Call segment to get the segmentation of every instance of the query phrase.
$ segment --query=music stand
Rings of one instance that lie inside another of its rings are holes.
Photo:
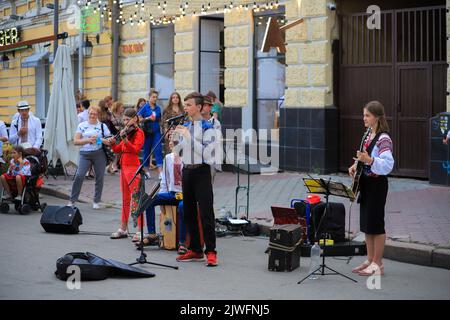
[[[325,209],[320,221],[319,226],[321,222],[322,224],[322,219],[326,219],[326,215],[329,209],[329,196],[333,195],[341,197],[349,198],[354,196],[350,189],[343,184],[338,182],[332,182],[331,178],[327,181],[321,178],[317,179],[311,178],[303,178],[305,186],[307,187],[309,193],[323,194],[326,200]],[[316,269],[310,273],[308,275],[298,282],[298,284],[302,283],[303,281],[307,279],[312,275],[339,275],[344,277],[354,282],[358,282],[357,281],[325,265],[326,247],[326,240],[324,236],[324,232],[322,232],[323,239],[323,243],[322,264]],[[334,273],[325,273],[325,268],[333,272]],[[315,273],[320,270],[321,270],[319,274]],[[315,238],[318,237],[316,233]],[[319,243],[320,246],[320,240]]]
[[[141,225],[140,230],[141,232],[139,248],[141,252],[140,257],[135,260],[137,261],[128,265],[144,264],[148,264],[171,268],[178,270],[178,266],[173,266],[150,262],[146,260],[147,255],[144,253],[143,234],[143,224],[144,218],[143,216],[144,212],[152,202],[154,197],[159,189],[159,181],[153,188],[148,196],[145,192],[145,174],[143,169],[145,164],[150,158],[156,149],[157,146],[162,143],[162,142],[168,133],[175,125],[180,124],[184,121],[184,118],[177,121],[176,120],[169,122],[169,126],[165,132],[157,143],[153,148],[150,153],[147,157],[138,168],[135,173],[128,185],[130,186],[133,182],[137,175],[140,175],[140,182],[138,206],[136,211],[141,218]]]

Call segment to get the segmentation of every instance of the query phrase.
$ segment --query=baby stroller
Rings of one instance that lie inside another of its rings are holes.
[[[47,169],[47,151],[31,148],[25,150],[24,158],[26,158],[30,163],[31,175],[26,177],[26,178],[22,193],[22,201],[14,200],[15,196],[17,196],[17,188],[11,188],[12,193],[12,200],[8,201],[13,204],[14,204],[15,210],[21,214],[29,214],[32,210],[34,211],[41,210],[42,213],[47,205],[46,203],[40,203],[39,198],[39,193],[44,181],[43,177]],[[0,197],[0,213],[8,213],[10,208],[9,204],[3,197],[5,190],[2,189]]]

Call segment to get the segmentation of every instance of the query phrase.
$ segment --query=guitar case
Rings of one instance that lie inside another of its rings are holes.
[[[118,261],[105,259],[88,252],[84,253],[80,252],[74,252],[72,253],[68,253],[56,261],[56,269],[55,274],[58,279],[66,281],[73,273],[73,270],[68,271],[69,266],[77,266],[80,270],[80,281],[86,281],[103,280],[111,276],[129,277],[138,278],[147,278],[156,276],[154,274],[142,269],[140,269]]]

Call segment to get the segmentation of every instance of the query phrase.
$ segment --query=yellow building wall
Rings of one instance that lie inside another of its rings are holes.
[[[25,58],[33,54],[33,49],[17,50],[14,54],[8,53],[10,60],[10,66],[8,70],[4,70],[0,67],[0,120],[10,123],[12,117],[17,111],[16,106],[19,100],[27,100],[31,107],[31,111],[35,112],[36,93],[35,84],[35,68],[22,68],[21,63]],[[106,96],[111,94],[111,74],[112,52],[110,31],[107,26],[104,31],[100,36],[100,43],[97,44],[94,36],[89,34],[90,40],[94,45],[92,57],[85,57],[84,62],[84,69],[83,86],[85,95],[95,103]],[[54,31],[51,22],[37,26],[23,27],[21,30],[21,41],[29,40],[52,35]],[[59,32],[68,32],[69,36],[77,36],[77,30],[71,29],[65,21],[61,21],[59,25]],[[53,78],[53,66],[51,63],[49,76],[50,88],[50,94]],[[53,53],[53,41],[51,41],[48,50]],[[63,40],[59,40],[60,45]]]

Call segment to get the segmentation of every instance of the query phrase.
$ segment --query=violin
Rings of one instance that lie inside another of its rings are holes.
[[[116,142],[116,144],[119,144],[125,137],[128,138],[138,127],[135,122],[137,118],[137,115],[134,116],[134,117],[130,119],[130,120],[124,128],[124,129],[118,132],[113,138]]]

